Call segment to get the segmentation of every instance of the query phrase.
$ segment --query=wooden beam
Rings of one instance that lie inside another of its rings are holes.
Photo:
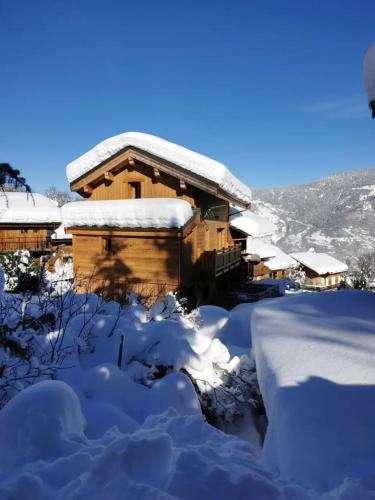
[[[135,165],[135,161],[134,158],[130,157],[128,159],[128,164],[132,167],[136,166]]]
[[[160,171],[159,169],[154,167],[153,170],[154,175],[156,178],[160,178],[161,174],[160,175]]]
[[[186,184],[184,180],[182,179],[180,179],[180,189],[182,190],[186,190]]]
[[[114,178],[114,176],[111,172],[107,171],[104,173],[104,177],[105,181],[109,182],[113,182]]]
[[[91,186],[89,185],[85,185],[83,188],[83,192],[86,194],[92,194],[93,190]]]

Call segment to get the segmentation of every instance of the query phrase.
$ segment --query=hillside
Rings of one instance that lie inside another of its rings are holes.
[[[284,250],[288,252],[303,250],[314,247],[316,251],[326,251],[344,260],[375,249],[375,168],[368,168],[331,175],[309,184],[257,190],[253,189],[253,211],[270,219],[277,225],[278,230],[275,241]]]

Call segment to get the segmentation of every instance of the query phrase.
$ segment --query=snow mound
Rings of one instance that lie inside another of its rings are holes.
[[[267,413],[269,424],[262,453],[262,463],[285,480],[292,480],[307,487],[322,492],[335,487],[343,482],[345,478],[355,478],[374,488],[375,435],[373,423],[375,418],[375,370],[373,361],[375,349],[375,294],[367,292],[340,291],[315,294],[303,294],[292,297],[277,299],[257,305],[252,316],[252,337],[259,382]]]
[[[61,223],[61,216],[60,209],[54,201],[40,194],[36,193],[31,194],[22,192],[8,192],[0,194],[0,223]]]
[[[62,216],[64,227],[81,227],[79,226],[100,227],[137,228],[181,228],[193,217],[193,211],[189,203],[183,200],[167,198],[116,200],[90,201],[90,202],[83,201],[73,202],[67,204],[62,207]]]
[[[333,257],[325,253],[317,253],[310,251],[307,252],[293,253],[290,255],[297,261],[308,268],[312,270],[318,274],[331,274],[345,272],[348,270],[348,266],[344,263]]]
[[[79,400],[75,392],[66,384],[60,381],[52,381],[48,380],[36,384],[25,389],[16,395],[0,412],[0,470],[7,473],[17,466],[37,460],[47,460],[63,456],[78,450],[78,445],[75,440],[84,440],[85,420],[81,413]]]
[[[79,178],[119,152],[129,147],[134,147],[146,152],[150,153],[164,160],[172,163],[184,170],[193,173],[213,182],[225,192],[244,203],[249,203],[251,200],[251,193],[250,189],[233,175],[224,164],[192,151],[188,149],[152,135],[138,132],[126,132],[105,140],[77,159],[67,165],[66,170],[66,174],[69,182],[72,182]]]

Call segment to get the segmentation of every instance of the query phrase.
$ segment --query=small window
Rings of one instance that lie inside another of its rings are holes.
[[[112,252],[112,239],[110,238],[104,238],[104,250],[107,254],[108,253]]]
[[[25,234],[28,233],[28,229],[21,229],[21,234]]]
[[[141,197],[141,182],[130,182],[129,184],[130,186],[130,190],[131,198],[136,199],[140,199]]]
[[[38,233],[39,231],[39,229],[33,229],[33,233]]]

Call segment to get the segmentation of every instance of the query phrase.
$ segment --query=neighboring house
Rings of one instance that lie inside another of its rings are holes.
[[[33,252],[42,252],[49,248],[50,235],[61,222],[61,217],[60,210],[54,202],[48,198],[38,193],[10,192],[0,193],[0,252],[7,252],[22,249],[27,249]]]
[[[223,164],[182,147],[151,135],[139,133],[124,133],[103,142],[67,166],[67,176],[72,189],[89,201],[69,203],[62,208],[63,221],[67,231],[73,235],[73,256],[75,272],[93,289],[101,286],[108,292],[118,294],[130,288],[139,291],[150,290],[153,294],[182,287],[201,291],[211,282],[240,264],[240,247],[235,245],[229,230],[229,209],[230,203],[245,209],[250,205],[251,195],[249,188],[240,182]]]
[[[290,257],[277,247],[271,243],[272,239],[272,235],[276,232],[276,226],[270,221],[261,216],[253,213],[248,210],[241,210],[231,206],[230,219],[230,223],[231,233],[234,241],[241,243],[242,250],[242,254],[248,266],[248,278],[258,280],[267,278],[278,279],[286,276],[289,269],[296,266],[295,260]]]
[[[312,251],[306,251],[308,252],[292,253],[291,255],[301,266],[306,275],[303,285],[304,288],[313,289],[325,289],[336,288],[340,285],[341,279],[341,273],[347,272],[348,268],[346,264],[325,253],[316,253]]]
[[[253,240],[248,246],[249,255],[247,259],[252,267],[252,278],[256,280],[271,278],[269,279],[279,279],[287,277],[290,270],[291,269],[296,267],[296,261],[276,246],[259,241]]]

